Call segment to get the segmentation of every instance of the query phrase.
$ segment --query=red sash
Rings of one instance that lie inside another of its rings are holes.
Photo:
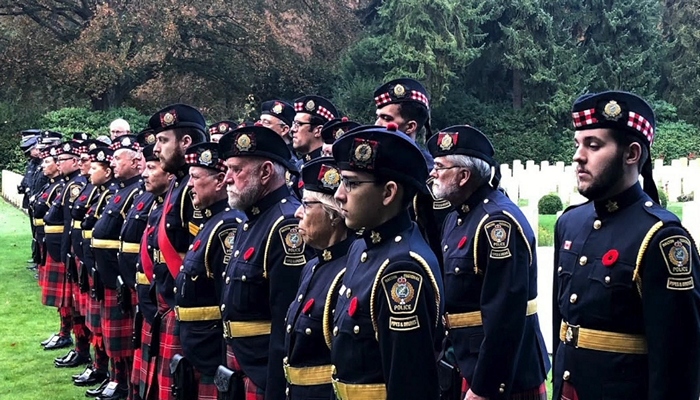
[[[154,272],[154,266],[153,261],[148,251],[148,236],[154,232],[155,228],[149,225],[142,236],[140,248],[140,254],[141,264],[143,268],[145,275],[149,281],[152,281]]]
[[[173,207],[170,201],[173,190],[173,184],[171,184],[170,190],[163,206],[163,213],[160,220],[158,232],[158,245],[168,268],[174,279],[179,273],[179,268],[183,262],[183,258],[178,253],[168,238],[166,228],[166,223],[167,215]]]

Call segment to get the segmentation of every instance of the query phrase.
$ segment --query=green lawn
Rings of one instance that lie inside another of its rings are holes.
[[[59,320],[56,309],[43,306],[41,302],[41,292],[34,277],[34,272],[28,271],[26,261],[31,255],[30,247],[31,237],[27,216],[0,199],[0,261],[0,330],[0,399],[55,400],[84,398],[85,388],[74,387],[69,375],[81,372],[83,368],[77,369],[56,369],[53,364],[53,359],[66,353],[65,349],[45,352],[39,343],[58,330]]]

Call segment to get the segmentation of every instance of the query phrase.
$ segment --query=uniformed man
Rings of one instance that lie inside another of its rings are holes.
[[[153,248],[156,244],[155,230],[158,226],[162,212],[166,192],[174,175],[163,170],[159,159],[154,153],[154,144],[149,144],[143,150],[143,156],[146,162],[145,168],[142,174],[145,190],[152,194],[154,198],[148,214],[148,223],[140,242],[140,256],[137,265],[136,279],[139,314],[135,317],[138,322],[139,315],[143,318],[140,328],[135,323],[135,347],[134,366],[132,374],[132,383],[138,390],[139,399],[153,399],[159,393],[156,377],[156,368],[159,343],[153,342],[153,335],[158,336],[159,328],[153,325],[158,311],[158,302],[165,304],[164,300],[155,301],[150,295],[154,274]],[[144,144],[151,142],[155,143],[155,136],[151,131],[152,139],[138,140]]]
[[[332,197],[340,184],[340,173],[333,159],[329,157],[321,157],[306,163],[302,170],[303,195],[301,200],[302,204],[294,214],[299,220],[299,232],[305,243],[316,251],[316,256],[310,260],[303,269],[299,288],[295,300],[290,305],[286,319],[289,328],[285,337],[285,353],[284,364],[288,399],[332,399],[330,352],[333,313],[346,263],[348,250],[355,238],[345,225],[340,204]]]
[[[428,140],[428,147],[435,163],[431,174],[434,195],[456,205],[456,210],[449,214],[443,227],[442,240],[445,292],[445,318],[448,335],[443,346],[449,355],[440,365],[448,380],[451,368],[457,368],[462,378],[452,383],[452,398],[473,400],[484,399],[547,399],[545,381],[550,364],[537,317],[537,264],[535,235],[521,210],[498,189],[498,182],[494,177],[498,166],[491,143],[483,133],[472,127],[463,125],[446,128]],[[444,391],[450,390],[445,384]]]
[[[187,185],[189,165],[185,162],[185,151],[193,145],[207,141],[206,126],[203,115],[196,108],[183,104],[176,104],[164,108],[153,115],[149,121],[149,127],[155,131],[157,141],[154,150],[161,161],[161,168],[175,176],[166,195],[162,216],[155,228],[156,242],[154,248],[154,282],[158,296],[158,315],[154,324],[158,328],[158,338],[152,339],[159,344],[157,363],[158,399],[174,399],[171,389],[172,383],[170,363],[174,356],[182,351],[178,331],[178,325],[174,311],[175,303],[175,291],[174,280],[180,270],[185,254],[198,231],[202,218],[201,212],[193,205],[190,191]]]
[[[95,259],[95,265],[104,288],[104,295],[101,304],[101,321],[106,351],[112,361],[112,368],[110,374],[111,381],[97,397],[101,400],[113,400],[127,398],[133,359],[133,347],[132,338],[133,318],[129,305],[135,300],[131,291],[126,286],[120,272],[119,256],[121,228],[125,221],[127,213],[132,206],[141,186],[140,177],[140,147],[134,135],[122,135],[114,140],[111,146],[113,153],[111,165],[115,176],[119,181],[119,187],[113,197],[108,201],[102,214],[94,226],[92,234],[92,246]]]
[[[36,229],[33,223],[33,211],[30,206],[30,200],[31,196],[37,194],[32,192],[34,180],[44,176],[41,172],[41,161],[39,143],[41,130],[35,129],[30,129],[21,132],[22,137],[20,148],[28,159],[23,178],[17,189],[19,194],[23,194],[22,208],[27,210],[33,239],[35,238]],[[29,263],[28,269],[36,270],[40,261],[40,256],[38,244],[33,240],[32,243],[32,257]]]
[[[364,231],[351,248],[346,263],[347,267],[335,309],[332,333],[331,361],[333,366],[333,382],[336,398],[346,400],[366,398],[387,399],[439,399],[439,391],[434,342],[444,334],[438,328],[443,309],[442,293],[443,288],[438,261],[410,218],[407,208],[417,191],[425,190],[428,172],[420,150],[407,135],[398,131],[396,123],[385,128],[374,126],[359,127],[341,137],[333,144],[333,155],[341,171],[341,185],[334,196],[341,204],[347,228]]]
[[[292,139],[291,129],[295,116],[295,110],[293,106],[284,100],[275,99],[263,102],[261,106],[261,113],[259,121],[263,126],[271,129],[283,138],[289,149],[292,154],[292,158],[296,159]]]
[[[110,134],[110,140],[114,140],[118,137],[129,134],[131,133],[130,124],[126,120],[121,118],[117,118],[111,122],[109,126]]]
[[[422,143],[425,138],[432,136],[430,125],[430,104],[428,92],[420,82],[410,78],[399,78],[385,83],[373,91],[376,108],[376,125],[385,126],[390,123],[397,124],[399,130],[409,136],[415,143]],[[451,204],[443,199],[439,199],[431,192],[427,194],[419,193],[412,203],[412,213],[423,234],[441,263],[440,235],[444,220],[451,209]],[[425,159],[428,170],[433,168],[433,158],[427,150],[421,147],[421,151]],[[428,177],[427,187],[432,187],[432,177]]]
[[[98,219],[103,215],[106,205],[117,190],[119,186],[118,182],[110,165],[112,160],[113,152],[111,148],[98,146],[88,152],[90,159],[90,182],[95,190],[89,193],[83,193],[77,200],[78,206],[87,208],[81,224],[82,236],[81,244],[83,248],[81,263],[81,290],[88,293],[86,308],[86,325],[92,333],[92,343],[94,350],[94,359],[93,364],[89,366],[79,375],[73,376],[74,386],[88,386],[99,384],[98,388],[86,390],[86,395],[93,397],[98,396],[110,382],[108,372],[109,358],[106,353],[101,320],[101,306],[104,296],[102,281],[96,268],[91,239],[94,227]],[[85,206],[79,206],[84,202]]]
[[[649,104],[634,94],[616,91],[582,95],[573,104],[574,140],[578,192],[590,200],[584,204],[567,208],[555,226],[555,265],[553,293],[554,371],[554,399],[697,399],[700,395],[700,291],[695,285],[699,277],[697,266],[699,260],[696,244],[675,215],[659,206],[649,153],[655,134],[655,116]],[[643,178],[643,190],[638,181],[640,171]]]
[[[285,381],[282,365],[284,350],[285,314],[297,291],[301,269],[307,262],[310,252],[299,233],[297,220],[293,214],[300,204],[285,183],[286,172],[297,170],[290,160],[289,150],[281,137],[270,129],[262,126],[240,127],[223,137],[219,144],[228,169],[226,179],[230,207],[246,212],[247,221],[239,228],[234,244],[232,257],[223,277],[225,285],[220,307],[224,323],[224,334],[228,347],[227,366],[240,377],[241,372],[245,377],[235,382],[245,387],[248,399],[280,399],[284,397]]]
[[[208,126],[208,131],[211,143],[218,143],[221,137],[225,134],[235,129],[238,125],[238,123],[232,121],[226,120],[222,120]]]
[[[360,125],[358,122],[351,121],[346,117],[342,117],[331,120],[324,124],[321,131],[321,136],[324,143],[322,149],[322,156],[332,156],[332,145],[339,137]]]
[[[178,359],[172,367],[176,399],[216,400],[218,395],[214,381],[215,371],[225,356],[223,332],[219,303],[224,283],[221,276],[231,256],[233,243],[239,224],[245,216],[241,211],[228,207],[225,177],[226,168],[216,143],[205,142],[192,146],[186,150],[186,161],[190,165],[188,186],[195,206],[203,213],[203,224],[188,251],[176,280],[176,315],[179,322],[179,331],[183,357]]]
[[[296,113],[293,120],[291,128],[292,140],[294,151],[299,155],[301,164],[308,161],[321,156],[322,148],[324,143],[321,133],[323,125],[329,121],[340,117],[339,113],[336,108],[329,100],[319,96],[311,95],[307,95],[294,100],[294,109]],[[300,163],[296,166],[301,167]]]

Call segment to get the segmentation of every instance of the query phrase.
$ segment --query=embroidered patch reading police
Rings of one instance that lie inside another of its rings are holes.
[[[422,284],[422,276],[410,271],[398,271],[390,274],[382,278],[381,282],[385,293],[391,314],[396,315],[408,315],[415,314],[415,310]],[[400,318],[390,317],[390,329],[398,331],[406,331],[416,329],[420,327],[417,315]]]
[[[234,227],[228,229],[222,230],[218,235],[219,242],[222,248],[225,255],[223,261],[226,266],[229,263],[231,256],[237,229]]]
[[[497,220],[489,223],[484,226],[491,249],[489,257],[495,259],[504,259],[509,257],[512,255],[508,247],[511,230],[511,223],[501,220]]]
[[[660,249],[669,273],[672,276],[667,279],[667,289],[674,290],[689,290],[694,289],[694,283],[693,278],[689,276],[692,272],[692,261],[691,257],[692,245],[688,237],[680,235],[674,235],[660,242]]]
[[[279,230],[279,232],[282,242],[285,254],[283,262],[285,266],[304,266],[307,261],[304,254],[305,244],[299,232],[298,225],[286,225]]]

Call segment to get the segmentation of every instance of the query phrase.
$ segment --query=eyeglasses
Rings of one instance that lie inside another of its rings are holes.
[[[67,158],[58,158],[56,161],[57,163],[61,163],[65,161],[75,160],[77,158],[71,157]]]
[[[376,183],[376,181],[374,180],[367,180],[363,181],[359,180],[352,180],[346,177],[341,177],[341,182],[342,184],[345,188],[348,193],[352,191],[352,189],[364,183]]]
[[[433,168],[436,171],[440,171],[447,170],[455,168],[463,168],[460,166],[443,166],[436,164],[435,164]]]
[[[312,125],[312,123],[310,122],[297,121],[293,121],[292,123],[292,127],[300,128],[301,126],[308,125]]]
[[[322,202],[320,201],[306,201],[302,200],[301,202],[303,207],[304,213],[307,213],[308,210],[310,205],[317,204],[322,204]]]
[[[284,126],[287,124],[283,123],[274,123],[270,121],[266,120],[260,120],[260,124],[265,127],[269,127],[277,125],[280,126]]]

